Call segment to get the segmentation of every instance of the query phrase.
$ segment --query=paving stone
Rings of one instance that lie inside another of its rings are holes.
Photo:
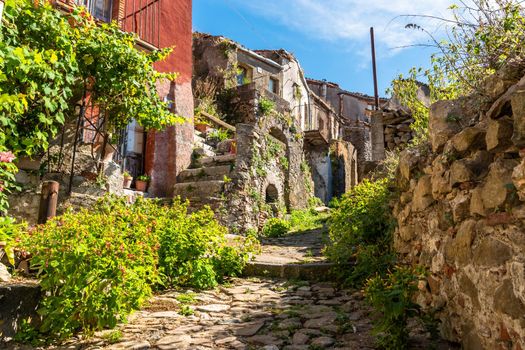
[[[319,338],[312,339],[311,344],[312,346],[327,347],[331,346],[336,343],[335,339],[334,339],[330,337],[317,337]]]
[[[296,332],[293,337],[292,342],[295,345],[303,345],[307,344],[310,338],[307,334],[304,333],[299,331],[300,332]]]
[[[209,304],[207,305],[203,305],[199,306],[196,308],[198,311],[207,312],[223,312],[229,309],[230,307],[229,305],[223,304]]]
[[[245,323],[240,325],[235,331],[236,335],[241,336],[252,336],[256,334],[263,327],[265,323],[264,321],[256,321],[258,322]]]
[[[283,344],[283,340],[271,335],[256,335],[245,339],[247,342],[251,344],[260,345],[274,345],[278,346]]]

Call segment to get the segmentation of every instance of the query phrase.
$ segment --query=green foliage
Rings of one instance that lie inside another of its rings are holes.
[[[0,31],[0,147],[10,149],[16,154],[35,155],[47,149],[48,143],[58,132],[68,117],[74,114],[74,101],[80,99],[82,90],[86,85],[90,90],[90,99],[108,111],[110,131],[121,128],[134,118],[146,128],[159,129],[183,120],[170,113],[156,92],[155,84],[158,79],[174,79],[174,74],[161,74],[154,70],[153,63],[165,57],[170,50],[148,53],[135,48],[135,36],[120,30],[117,24],[103,24],[94,21],[79,8],[68,14],[59,11],[46,3],[35,6],[33,0],[8,1],[4,10],[3,24]]]
[[[336,274],[349,285],[361,286],[367,278],[377,272],[384,273],[393,259],[393,254],[391,248],[392,231],[394,222],[390,212],[389,201],[391,194],[389,187],[389,180],[384,179],[373,182],[365,180],[357,186],[350,192],[343,195],[336,207],[332,209],[332,213],[329,223],[330,243],[326,248],[325,252],[330,260],[336,264]],[[350,265],[355,261],[355,267]]]
[[[60,339],[67,338],[79,329],[88,334],[101,329],[114,326],[142,304],[151,294],[152,286],[187,286],[199,288],[214,287],[223,277],[240,273],[251,250],[256,248],[252,238],[242,242],[227,242],[225,235],[226,230],[217,223],[210,209],[187,214],[187,204],[176,201],[172,206],[163,206],[156,201],[139,198],[134,204],[128,205],[125,198],[109,197],[100,201],[93,210],[83,210],[77,213],[67,213],[33,230],[21,233],[18,249],[32,253],[31,266],[38,269],[42,289],[45,294],[39,309],[44,321],[38,331],[42,335]]]
[[[448,33],[447,40],[438,41],[429,31],[414,23],[408,24],[407,28],[422,31],[429,35],[439,52],[430,57],[430,68],[425,70],[421,68],[412,68],[406,77],[401,75],[393,81],[390,91],[399,101],[402,105],[406,106],[411,110],[415,121],[412,126],[416,136],[413,142],[419,143],[428,137],[428,128],[429,104],[424,104],[416,93],[421,86],[418,80],[426,80],[430,91],[430,104],[439,100],[453,99],[473,93],[485,95],[484,86],[487,77],[509,64],[517,67],[524,64],[525,50],[522,44],[525,40],[525,19],[523,6],[520,2],[513,0],[497,0],[495,1],[477,1],[468,6],[458,6],[454,5],[449,8],[452,13],[451,19],[443,20],[444,24],[448,26]]]
[[[285,235],[289,230],[291,226],[290,222],[284,219],[276,218],[270,218],[265,224],[262,230],[262,234],[267,237],[280,237]]]
[[[6,246],[5,245],[4,249],[7,254],[7,257],[10,263],[14,266],[14,246],[16,245],[15,241],[16,237],[18,237],[27,229],[27,225],[24,223],[17,223],[14,218],[0,216],[0,242],[5,242]]]
[[[150,177],[147,175],[141,175],[137,177],[137,180],[140,181],[148,182],[150,181]]]
[[[114,344],[118,342],[122,339],[123,335],[121,331],[119,330],[115,330],[104,334],[102,337],[104,340],[111,344]]]
[[[219,141],[219,142],[227,140],[231,138],[231,135],[229,130],[225,129],[215,129],[206,136],[210,139]]]
[[[263,116],[267,116],[271,115],[271,113],[275,111],[275,103],[271,100],[267,98],[263,97],[260,97],[258,107],[260,112]]]
[[[19,189],[19,187],[16,183],[15,175],[19,170],[13,162],[15,156],[10,152],[6,151],[2,152],[2,146],[0,146],[0,215],[5,214],[8,208],[8,195],[14,191]]]
[[[42,334],[48,334],[59,339],[67,338],[80,329],[89,334],[96,330],[114,326],[133,310],[138,308],[151,293],[150,285],[158,281],[156,264],[158,239],[140,204],[128,208],[123,202],[118,204],[97,206],[96,210],[83,210],[78,213],[67,213],[23,235],[20,247],[32,254],[31,267],[38,268],[41,287],[45,295],[40,304],[39,314],[43,316],[43,322],[39,330]]]
[[[407,325],[409,318],[420,315],[420,310],[418,305],[413,302],[414,296],[418,289],[418,280],[425,278],[425,271],[419,267],[415,268],[397,266],[385,277],[377,275],[367,281],[364,291],[367,300],[374,308],[378,316],[374,322],[374,332],[378,337],[377,341],[380,348],[387,349],[406,349],[409,336]]]
[[[320,213],[312,209],[306,209],[302,210],[293,210],[290,215],[289,222],[290,220],[290,226],[289,232],[293,233],[296,232],[303,232],[317,229],[321,229],[330,216],[330,213]]]
[[[221,226],[214,218],[214,214],[209,208],[187,215],[185,204],[184,209],[175,215],[163,215],[157,219],[157,227],[161,227],[160,234],[159,266],[166,285],[183,285],[195,287],[201,289],[214,287],[226,276],[234,276],[240,274],[248,257],[254,246],[253,240],[248,239],[243,243],[238,242],[230,243],[226,240],[227,229]]]

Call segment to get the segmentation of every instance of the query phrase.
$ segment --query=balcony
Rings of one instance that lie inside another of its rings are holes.
[[[86,7],[93,17],[98,20],[103,22],[118,21],[122,29],[127,32],[135,32],[139,37],[138,45],[148,50],[154,50],[160,47],[160,29],[161,7],[161,0],[56,0],[57,6],[68,11],[74,6],[82,6]]]
[[[126,0],[120,2],[124,4],[123,10],[118,13],[123,15],[120,18],[121,27],[124,31],[137,33],[142,42],[147,44],[156,48],[160,47],[160,32],[161,10],[161,0]]]

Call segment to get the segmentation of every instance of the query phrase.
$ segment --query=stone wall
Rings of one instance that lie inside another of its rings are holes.
[[[391,111],[387,110],[380,110],[371,113],[371,125],[372,161],[379,161],[385,158],[385,151],[403,150],[413,138],[413,133],[410,126],[414,121],[409,113],[407,113],[402,110]]]
[[[519,81],[496,76],[489,79],[483,100],[474,96],[453,101],[441,101],[432,105],[430,116],[430,146],[426,149],[409,149],[402,152],[397,177],[397,181],[401,192],[399,201],[395,205],[394,212],[399,225],[395,234],[395,246],[404,261],[425,265],[430,273],[426,285],[421,285],[418,302],[425,307],[436,311],[436,316],[442,321],[441,330],[444,337],[453,341],[460,341],[465,349],[524,349],[525,343],[525,151],[525,77]]]

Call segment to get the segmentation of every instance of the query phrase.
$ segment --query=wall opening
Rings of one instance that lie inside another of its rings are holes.
[[[278,203],[279,199],[279,196],[278,191],[275,185],[271,184],[269,184],[266,189],[265,198],[266,203],[269,204]]]

